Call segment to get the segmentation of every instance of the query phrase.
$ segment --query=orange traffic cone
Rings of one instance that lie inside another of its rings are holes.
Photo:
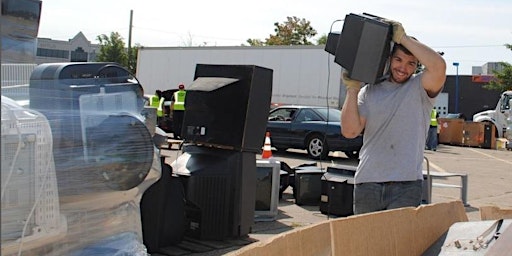
[[[263,150],[262,155],[262,159],[267,159],[272,157],[271,144],[270,136],[270,132],[266,132]]]

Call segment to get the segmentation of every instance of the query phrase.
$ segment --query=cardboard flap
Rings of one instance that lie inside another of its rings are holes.
[[[446,232],[453,223],[468,220],[463,204],[459,201],[426,205],[415,208],[411,207],[372,213],[352,216],[345,218],[333,220],[331,224],[333,241],[333,255],[420,255],[445,232]]]
[[[416,208],[411,207],[351,216],[342,218],[333,219],[315,224],[304,228],[292,230],[265,241],[257,242],[232,253],[230,255],[328,255],[359,255],[363,256],[372,255],[420,255],[432,245],[442,235],[448,230],[453,223],[469,221],[461,201],[454,201],[420,206]]]

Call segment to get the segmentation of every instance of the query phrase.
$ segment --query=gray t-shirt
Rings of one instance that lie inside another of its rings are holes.
[[[360,90],[358,97],[359,114],[367,119],[364,131],[363,146],[360,152],[360,160],[355,177],[355,183],[421,180],[423,179],[422,168],[424,149],[430,118],[430,113],[436,99],[428,96],[421,84],[421,74],[411,77],[405,84],[394,84],[386,80],[376,85],[367,85]]]

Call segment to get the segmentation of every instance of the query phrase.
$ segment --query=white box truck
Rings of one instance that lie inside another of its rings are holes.
[[[284,104],[326,106],[341,108],[345,98],[345,86],[342,86],[341,75],[342,67],[334,62],[334,56],[325,51],[323,45],[303,46],[271,46],[259,47],[237,46],[207,47],[143,47],[139,49],[137,64],[137,77],[143,86],[146,94],[152,95],[157,89],[164,91],[177,88],[179,83],[190,84],[193,80],[196,64],[225,64],[256,65],[273,69],[273,86],[271,103],[279,105]],[[441,93],[437,99],[435,107],[442,117],[448,114],[448,93]]]
[[[495,109],[491,110],[483,111],[478,113],[473,116],[473,122],[489,122],[494,124],[496,128],[497,136],[501,138],[504,137],[505,132],[507,128],[507,119],[509,115],[511,107],[510,101],[512,100],[512,90],[510,90],[502,93],[498,101]]]
[[[296,104],[320,106],[329,106],[338,108],[342,105],[340,99],[345,97],[345,87],[340,92],[341,74],[342,68],[334,62],[334,57],[325,51],[323,46],[273,46],[259,47],[237,46],[221,46],[219,47],[143,47],[139,49],[138,55],[136,76],[143,86],[146,94],[152,94],[158,89],[163,91],[177,88],[178,84],[183,83],[187,86],[193,81],[196,64],[216,64],[255,65],[265,67],[273,70],[273,86],[271,103],[276,104]]]

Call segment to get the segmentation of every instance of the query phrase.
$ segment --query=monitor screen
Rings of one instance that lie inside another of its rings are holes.
[[[277,215],[278,210],[277,210],[279,195],[280,171],[280,162],[271,159],[256,160],[256,180],[255,221],[262,220],[273,220]]]
[[[256,195],[258,195],[256,198],[255,211],[270,211],[272,192],[272,183],[273,181],[272,177],[273,171],[273,167],[266,167],[260,166],[262,167],[257,167],[257,171],[256,176],[257,180],[256,185]]]
[[[296,197],[295,200],[295,204],[300,205],[319,205],[321,197],[321,177],[325,174],[322,168],[311,166],[313,167],[305,167],[295,170],[295,183],[294,192]]]

